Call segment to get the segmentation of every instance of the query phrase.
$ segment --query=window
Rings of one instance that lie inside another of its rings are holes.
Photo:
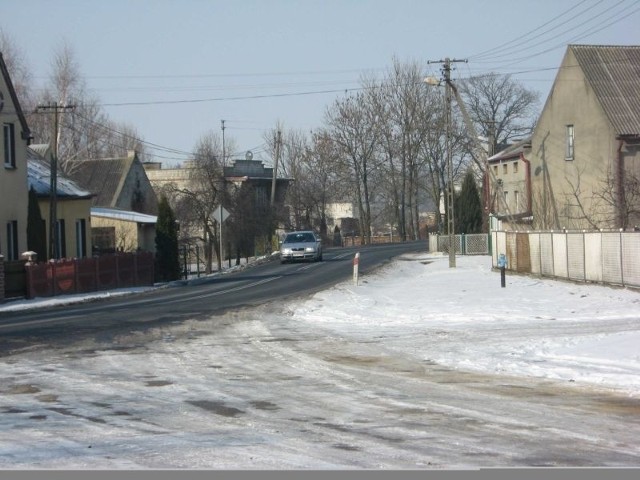
[[[63,219],[58,220],[56,225],[57,231],[57,239],[56,252],[57,254],[56,258],[60,259],[61,258],[66,258],[66,248],[65,225],[65,220]]]
[[[102,253],[111,253],[115,252],[116,237],[115,232],[115,227],[94,227],[91,229],[92,239],[92,243],[93,253],[99,254]]]
[[[16,168],[15,151],[15,128],[13,123],[4,123],[3,126],[4,157],[4,164],[6,168]]]
[[[519,191],[514,191],[514,199],[516,212],[520,211],[520,198]]]
[[[514,162],[513,165],[513,173],[516,174],[518,173],[518,162]]]
[[[8,260],[19,260],[18,235],[18,225],[16,220],[8,222],[6,225],[7,241],[7,252]]]
[[[575,142],[574,133],[574,125],[566,125],[566,145],[565,160],[574,160],[574,140]]]
[[[496,165],[494,165],[494,173],[497,177],[498,173],[498,166]]]
[[[504,163],[503,166],[503,174],[508,174],[508,164]]]
[[[76,258],[85,258],[87,250],[86,239],[86,219],[77,219],[76,222]]]

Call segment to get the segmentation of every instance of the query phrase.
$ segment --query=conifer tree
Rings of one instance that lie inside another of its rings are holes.
[[[160,281],[170,281],[180,279],[180,270],[178,244],[178,231],[174,213],[170,206],[167,198],[163,195],[160,200],[158,206],[158,214],[156,226],[156,278]]]
[[[455,229],[456,233],[472,234],[477,233],[481,233],[483,224],[481,199],[473,173],[470,169],[465,176],[463,182],[460,192],[456,196],[454,205],[455,217]]]
[[[45,261],[47,253],[46,236],[46,226],[39,207],[37,195],[33,187],[29,189],[28,202],[27,237],[27,246],[28,250],[36,252],[37,256],[36,261]]]

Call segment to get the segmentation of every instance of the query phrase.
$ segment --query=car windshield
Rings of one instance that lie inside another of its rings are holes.
[[[300,243],[315,242],[315,239],[312,233],[297,233],[295,234],[290,234],[285,238],[284,243]]]

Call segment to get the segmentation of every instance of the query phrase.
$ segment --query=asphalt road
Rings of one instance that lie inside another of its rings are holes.
[[[333,469],[441,469],[461,467],[636,467],[640,465],[638,399],[595,388],[548,379],[515,377],[448,368],[416,355],[441,334],[452,335],[456,332],[428,331],[407,337],[403,330],[357,331],[296,319],[286,299],[309,294],[351,277],[354,248],[328,251],[322,263],[282,265],[276,261],[195,285],[173,287],[119,300],[3,316],[0,320],[2,368],[0,379],[0,429],[7,434],[0,441],[0,468]],[[400,253],[424,249],[419,243],[360,249],[362,277]]]
[[[326,249],[323,262],[282,264],[276,259],[236,273],[199,279],[191,282],[178,283],[143,294],[34,311],[4,312],[0,315],[0,353],[9,351],[14,346],[32,342],[72,341],[84,335],[95,335],[113,329],[140,328],[141,325],[154,326],[191,319],[205,318],[213,314],[221,314],[232,309],[257,306],[272,301],[301,297],[322,290],[353,276],[353,257],[360,251],[359,273],[363,276],[388,262],[393,258],[406,252],[423,251],[427,248],[425,242],[407,242],[402,243],[344,248]]]

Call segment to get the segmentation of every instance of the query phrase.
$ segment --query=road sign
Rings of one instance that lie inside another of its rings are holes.
[[[220,205],[214,210],[213,214],[213,218],[217,221],[220,222],[224,222],[229,216],[230,215],[228,211],[221,206]]]

